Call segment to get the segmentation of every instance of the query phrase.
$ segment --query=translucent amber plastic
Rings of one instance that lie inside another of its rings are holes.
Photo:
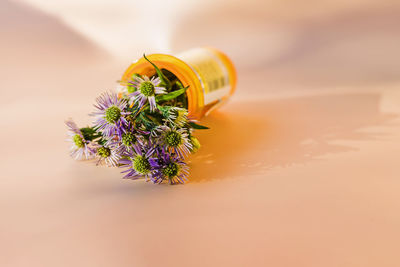
[[[161,69],[165,69],[173,73],[181,82],[185,87],[190,86],[187,91],[188,107],[190,115],[198,119],[206,115],[211,111],[227,101],[230,96],[234,93],[236,85],[236,72],[233,64],[229,58],[221,52],[212,48],[205,47],[190,50],[174,56],[165,54],[152,54],[146,56]],[[124,82],[129,81],[134,73],[150,76],[155,73],[154,69],[151,64],[142,58],[131,64],[125,72],[121,80]]]

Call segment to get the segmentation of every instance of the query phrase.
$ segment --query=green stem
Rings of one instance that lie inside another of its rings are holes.
[[[168,79],[157,66],[146,57],[145,54],[143,56],[155,69],[158,76],[161,80],[161,84],[160,85],[164,87],[168,90],[170,90],[171,86],[171,82]]]

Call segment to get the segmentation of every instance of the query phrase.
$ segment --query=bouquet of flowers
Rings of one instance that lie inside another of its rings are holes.
[[[188,155],[197,151],[200,147],[200,143],[193,135],[193,129],[209,129],[200,125],[188,115],[186,91],[189,87],[184,87],[176,76],[166,70],[161,70],[144,55],[144,58],[155,68],[155,74],[150,77],[138,74],[134,74],[129,81],[122,84],[119,92],[105,92],[96,99],[95,111],[89,115],[95,118],[92,126],[80,128],[70,119],[66,121],[71,149],[71,156],[78,160],[83,159],[96,159],[96,164],[104,164],[110,166],[123,168],[124,178],[134,179],[143,178],[154,183],[160,183],[167,182],[171,184],[183,183],[188,180],[189,169],[185,161]]]

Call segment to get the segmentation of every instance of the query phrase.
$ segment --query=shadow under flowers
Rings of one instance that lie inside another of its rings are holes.
[[[358,93],[354,94],[315,95],[273,100],[269,99],[229,103],[222,111],[216,111],[201,122],[210,127],[210,130],[197,131],[196,135],[202,143],[202,149],[192,157],[190,162],[191,172],[191,182],[219,179],[255,174],[262,174],[274,167],[283,167],[295,164],[303,164],[324,155],[357,150],[356,145],[337,144],[341,141],[360,141],[380,138],[384,134],[364,130],[368,127],[387,125],[397,115],[380,113],[380,93]]]

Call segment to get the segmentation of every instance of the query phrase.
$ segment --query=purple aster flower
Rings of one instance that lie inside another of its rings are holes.
[[[147,132],[135,129],[129,121],[124,132],[120,135],[118,135],[107,141],[106,144],[109,145],[113,146],[120,145],[123,150],[123,152],[128,152],[134,149],[135,146],[143,146],[144,144],[144,139],[143,135],[147,135],[148,133]]]
[[[111,146],[103,145],[105,146],[98,145],[97,147],[97,151],[96,155],[97,161],[96,165],[103,164],[104,164],[111,167],[116,167],[118,163],[122,156],[122,150],[120,146]]]
[[[151,160],[150,162],[153,169],[151,180],[155,183],[162,183],[163,181],[167,181],[171,184],[185,183],[188,179],[189,172],[189,168],[185,162],[177,155],[172,155],[162,148],[157,151],[158,156],[158,160]]]
[[[84,156],[85,159],[89,159],[93,158],[96,152],[96,150],[92,144],[91,141],[85,139],[81,131],[78,127],[75,122],[70,119],[64,122],[67,125],[68,129],[68,139],[66,139],[72,143],[72,145],[70,149],[70,154],[73,158],[77,160],[81,160]]]
[[[130,112],[126,112],[124,111],[127,105],[127,101],[123,99],[118,98],[117,94],[107,92],[99,96],[96,100],[96,104],[94,105],[98,110],[90,114],[96,117],[95,126],[105,137],[109,138],[115,135],[121,135],[125,132],[125,128],[128,124],[128,122],[124,116],[130,114]]]
[[[141,177],[151,178],[152,166],[150,162],[152,159],[153,154],[155,150],[151,145],[147,145],[142,147],[138,146],[134,146],[134,150],[129,152],[124,155],[124,158],[120,159],[119,163],[122,165],[120,166],[128,169],[125,170],[121,172],[127,174],[122,178],[134,179],[143,178]]]
[[[187,131],[183,128],[179,129],[169,127],[164,125],[160,140],[159,141],[170,153],[174,153],[178,155],[183,158],[187,156],[190,152],[192,149],[192,145],[188,137],[188,135]]]
[[[153,111],[156,109],[155,95],[160,94],[165,94],[166,92],[164,87],[160,87],[159,85],[161,81],[159,77],[156,78],[154,77],[150,80],[147,76],[143,75],[143,78],[139,77],[134,77],[133,81],[128,83],[135,88],[135,91],[129,95],[134,98],[134,101],[138,103],[138,108],[140,108],[148,101],[150,105],[150,110]]]

